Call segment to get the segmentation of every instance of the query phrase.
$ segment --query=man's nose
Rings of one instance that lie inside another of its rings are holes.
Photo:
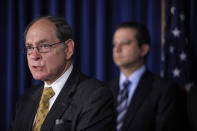
[[[120,52],[121,50],[122,45],[121,47],[121,45],[117,45],[114,47],[116,52]]]
[[[32,52],[31,57],[32,59],[37,60],[41,58],[41,55],[39,51],[38,47],[35,47]]]

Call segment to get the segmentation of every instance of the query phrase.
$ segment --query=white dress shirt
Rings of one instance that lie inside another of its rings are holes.
[[[55,93],[55,94],[54,96],[50,98],[49,103],[49,110],[50,110],[56,99],[62,89],[66,82],[73,69],[73,65],[71,63],[71,65],[65,73],[59,78],[54,82],[51,84],[50,85],[45,82],[44,83],[44,88],[47,87],[52,87],[52,88]],[[37,116],[37,112],[34,119],[34,121],[33,126],[34,124]]]
[[[50,85],[45,82],[44,83],[44,88],[47,87],[52,87],[52,88],[55,93],[55,95],[54,96],[50,98],[49,103],[49,110],[50,110],[57,97],[65,84],[73,68],[73,67],[72,63],[71,65],[65,73],[59,78],[54,82],[51,84]]]
[[[128,96],[127,105],[129,106],[133,96],[138,85],[140,79],[143,74],[144,73],[146,69],[145,65],[144,65],[138,69],[129,76],[128,79],[121,71],[119,85],[120,89],[123,89],[123,84],[125,80],[128,80],[132,83],[128,86],[128,92],[129,92]]]

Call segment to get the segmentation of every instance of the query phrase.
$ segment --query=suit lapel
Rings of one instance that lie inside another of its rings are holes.
[[[40,130],[44,130],[48,131],[51,130],[51,129],[55,123],[56,118],[57,119],[60,119],[62,115],[66,110],[69,106],[71,102],[71,98],[72,94],[76,91],[76,87],[79,80],[79,78],[76,70],[73,67],[73,70],[66,83],[62,89],[60,93],[56,99],[54,103],[45,120],[42,126],[42,129]]]
[[[112,92],[114,96],[114,103],[116,108],[117,104],[117,98],[119,90],[119,78],[117,78],[112,81],[111,82],[110,87],[112,88]]]
[[[38,87],[33,87],[31,88],[36,88],[37,90],[33,93],[31,97],[32,98],[31,100],[33,101],[28,102],[28,106],[29,105],[26,109],[28,110],[24,111],[25,113],[26,111],[29,112],[25,114],[27,114],[27,116],[24,123],[27,123],[27,130],[32,130],[33,123],[35,118],[35,114],[36,115],[39,104],[40,99],[42,94],[43,89],[43,85]]]
[[[152,77],[149,77],[149,73],[147,70],[143,75],[138,84],[138,87],[137,87],[131,102],[126,115],[124,124],[123,125],[123,130],[126,130],[127,129],[130,124],[131,126],[132,120],[133,120],[135,116],[137,111],[140,107],[144,101],[144,100],[151,90]]]

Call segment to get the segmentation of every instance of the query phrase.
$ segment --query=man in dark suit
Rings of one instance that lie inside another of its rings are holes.
[[[28,65],[34,79],[40,80],[44,82],[44,84],[36,87],[31,88],[22,95],[17,104],[16,109],[9,131],[50,131],[50,130],[57,131],[102,131],[111,131],[113,124],[113,114],[114,110],[113,105],[113,96],[110,89],[106,88],[97,80],[86,76],[74,67],[71,60],[74,50],[74,44],[71,27],[67,24],[63,18],[55,16],[46,16],[34,20],[27,28],[25,32],[25,52],[27,55]]]
[[[117,131],[173,131],[182,130],[182,117],[184,112],[179,107],[179,97],[178,88],[176,88],[176,85],[150,72],[145,65],[145,61],[148,53],[150,49],[150,37],[147,28],[142,25],[138,23],[132,22],[126,22],[119,25],[116,30],[113,37],[113,57],[115,64],[119,67],[120,71],[120,77],[110,81],[110,86],[112,90],[114,95],[114,99],[117,110],[116,115],[116,127]]]

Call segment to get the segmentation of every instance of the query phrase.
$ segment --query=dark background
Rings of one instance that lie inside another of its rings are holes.
[[[22,52],[24,45],[23,33],[28,23],[37,17],[45,15],[57,15],[64,16],[69,24],[72,26],[74,32],[75,48],[75,63],[84,73],[104,81],[112,78],[118,75],[119,71],[115,66],[112,59],[112,38],[115,27],[121,22],[130,20],[139,22],[147,26],[150,32],[151,38],[151,51],[148,57],[147,66],[153,72],[159,74],[162,66],[161,57],[161,1],[159,0],[1,0],[0,3],[0,89],[1,87],[0,96],[0,130],[3,131],[8,128],[15,105],[18,98],[23,93],[25,89],[39,82],[33,80],[27,66],[26,56]],[[189,8],[189,17],[190,25],[188,26],[190,31],[190,39],[192,47],[192,74],[194,79],[196,79],[197,45],[197,40],[194,38],[197,37],[197,16],[196,18],[197,10],[197,4],[196,0],[184,0],[188,2]]]

